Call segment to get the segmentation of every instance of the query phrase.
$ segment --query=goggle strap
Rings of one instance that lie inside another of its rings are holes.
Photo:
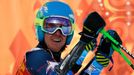
[[[34,24],[34,25],[38,25],[42,26],[43,24],[43,19],[36,18]]]

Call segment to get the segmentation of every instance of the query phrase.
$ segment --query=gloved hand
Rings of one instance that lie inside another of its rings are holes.
[[[96,61],[104,67],[108,66],[110,59],[105,56],[101,53],[97,52],[95,58],[96,56]]]
[[[100,41],[100,43],[98,49],[96,53],[96,61],[98,62],[102,65],[104,66],[102,67],[106,67],[109,63],[109,61],[112,59],[110,59],[112,55],[114,50],[113,49],[111,45],[112,43],[110,40],[103,35]],[[107,32],[116,40],[121,44],[122,44],[122,42],[119,36],[116,31],[112,30],[108,30]]]
[[[96,39],[92,39],[94,40],[90,40],[92,41],[88,43],[85,47],[86,50],[88,51],[92,50],[92,51],[96,48],[97,44],[97,40]]]
[[[98,35],[100,30],[103,28],[104,28],[105,24],[105,22],[101,16],[96,12],[91,12],[93,13],[89,14],[87,18],[85,19],[83,28],[82,32],[80,32],[81,37],[80,40],[84,42],[89,43],[92,39],[97,38]]]

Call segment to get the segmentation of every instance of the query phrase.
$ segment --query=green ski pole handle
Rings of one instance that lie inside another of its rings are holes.
[[[108,33],[104,30],[106,29],[103,29],[99,31],[104,35],[106,36],[104,37],[106,37],[112,41],[114,45],[115,44],[116,45],[125,51],[128,55],[134,59],[134,55],[132,54],[125,48],[117,41]]]

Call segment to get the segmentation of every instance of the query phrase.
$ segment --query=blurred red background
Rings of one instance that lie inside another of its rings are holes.
[[[34,18],[34,14],[35,12],[41,4],[50,0],[1,0],[0,3],[0,35],[1,33],[0,42],[0,75],[13,75],[13,74],[16,70],[20,64],[26,51],[27,51],[36,46],[37,42],[36,38],[33,24]],[[134,37],[133,33],[134,27],[134,1],[132,0],[60,0],[65,2],[70,5],[73,9],[75,14],[77,27],[76,28],[75,35],[71,44],[68,48],[68,50],[72,50],[71,49],[76,43],[76,39],[77,41],[79,40],[79,36],[77,33],[81,31],[84,18],[90,13],[93,11],[97,11],[105,20],[107,24],[105,28],[106,30],[111,29],[113,29],[117,31],[121,38],[123,42],[123,46],[127,48],[130,52],[134,54]],[[102,71],[101,75],[134,75],[134,72],[124,60],[116,51],[113,55],[114,61],[114,66],[112,70],[108,72],[108,68],[106,68]],[[128,56],[126,57],[129,57],[132,62],[134,63],[134,60],[132,59]],[[69,52],[65,51],[64,53],[65,55]],[[75,39],[75,44],[74,42]]]

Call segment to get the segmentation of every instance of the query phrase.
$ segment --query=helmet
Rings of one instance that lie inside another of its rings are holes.
[[[70,21],[73,28],[74,28],[74,20],[74,16],[73,12],[70,7],[66,4],[62,2],[58,1],[51,1],[46,3],[38,10],[38,11],[36,15],[35,23],[34,23],[36,31],[36,35],[39,42],[43,41],[44,39],[44,33],[46,33],[42,31],[44,30],[42,30],[44,21],[46,18],[57,17],[65,18],[69,20]],[[71,41],[74,34],[74,29],[73,30],[72,34],[67,36],[66,45],[69,45]]]

